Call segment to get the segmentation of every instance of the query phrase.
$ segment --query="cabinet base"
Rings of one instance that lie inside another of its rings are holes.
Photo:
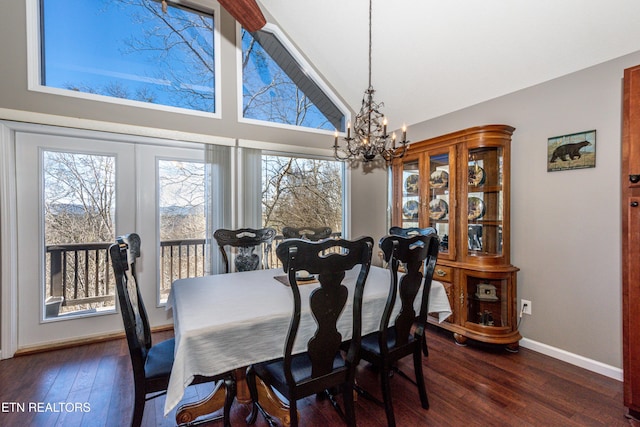
[[[519,352],[519,340],[523,338],[518,331],[513,331],[507,334],[496,334],[492,335],[487,333],[485,334],[479,333],[447,322],[439,323],[434,319],[429,319],[429,323],[433,326],[438,328],[447,330],[453,333],[453,337],[457,345],[466,346],[469,340],[475,341],[488,344],[504,345],[507,351],[514,352]]]
[[[468,338],[458,333],[454,333],[453,336],[456,344],[460,346],[466,346],[467,339]]]
[[[510,352],[515,353],[519,352],[519,343],[516,342],[516,343],[509,344],[505,346],[505,350],[509,351]]]

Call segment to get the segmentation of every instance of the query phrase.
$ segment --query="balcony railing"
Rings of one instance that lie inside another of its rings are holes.
[[[205,249],[206,239],[183,239],[181,240],[168,240],[160,242],[160,297],[161,301],[165,301],[168,296],[173,281],[184,278],[205,276]]]
[[[70,311],[114,304],[114,278],[109,259],[108,250],[111,243],[82,243],[80,244],[64,244],[50,245],[46,247],[46,263],[47,267],[46,288],[46,295],[55,301],[62,297],[62,306],[68,309],[64,311]]]
[[[50,245],[46,247],[46,294],[51,303],[61,305],[59,313],[77,312],[83,310],[94,310],[115,307],[115,283],[108,249],[112,243],[79,243]],[[205,239],[161,240],[160,247],[160,292],[161,300],[165,300],[173,282],[178,279],[205,276]],[[279,268],[281,265],[272,249],[270,263],[272,268]],[[274,248],[283,240],[283,236],[276,236],[273,243]],[[46,317],[56,317],[59,311],[55,310]],[[333,238],[341,237],[341,233],[332,233]]]

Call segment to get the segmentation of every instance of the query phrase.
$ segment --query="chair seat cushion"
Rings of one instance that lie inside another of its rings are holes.
[[[311,378],[311,362],[307,353],[301,353],[303,354],[294,355],[292,359],[292,373],[294,380],[298,384]],[[279,360],[259,364],[254,367],[260,377],[268,376],[272,378],[277,382],[282,384],[286,384],[286,380],[283,367],[284,363],[283,359],[277,359]],[[346,367],[345,362],[339,351],[335,356],[333,362],[333,370],[335,371]]]
[[[149,350],[145,364],[145,376],[147,379],[151,379],[163,377],[167,377],[170,375],[174,359],[175,338],[171,338],[154,345]]]
[[[362,350],[370,353],[377,354],[381,354],[379,343],[379,332],[375,332],[362,337],[361,346]],[[387,349],[393,349],[396,344],[396,333],[395,328],[389,328],[387,334]],[[414,339],[413,335],[409,335],[409,343],[411,343]]]

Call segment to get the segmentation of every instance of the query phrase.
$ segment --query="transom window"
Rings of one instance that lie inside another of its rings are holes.
[[[99,95],[121,103],[125,100],[210,113],[216,112],[214,45],[214,17],[212,12],[206,13],[168,2],[168,6],[163,10],[161,2],[150,0],[40,0],[40,85],[74,92],[88,97]]]

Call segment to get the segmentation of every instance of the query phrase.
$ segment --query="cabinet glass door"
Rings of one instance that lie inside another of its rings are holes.
[[[504,217],[503,180],[503,147],[484,147],[468,150],[468,171],[467,194],[468,198],[467,211],[467,256],[487,256],[500,257],[503,253],[503,221]]]
[[[401,209],[402,213],[401,218],[401,228],[416,227],[420,227],[419,222],[421,210],[420,199],[420,187],[419,160],[402,163],[402,172]]]
[[[429,156],[429,180],[428,193],[426,199],[428,206],[428,224],[436,230],[441,241],[440,246],[440,252],[444,254],[450,252],[449,241],[449,237],[451,233],[450,224],[450,219],[453,215],[451,207],[450,189],[452,185],[452,172],[450,169],[450,156],[448,152]]]
[[[466,277],[467,293],[467,311],[466,322],[485,327],[490,327],[510,329],[509,306],[508,279],[491,279],[476,277],[470,275]]]

